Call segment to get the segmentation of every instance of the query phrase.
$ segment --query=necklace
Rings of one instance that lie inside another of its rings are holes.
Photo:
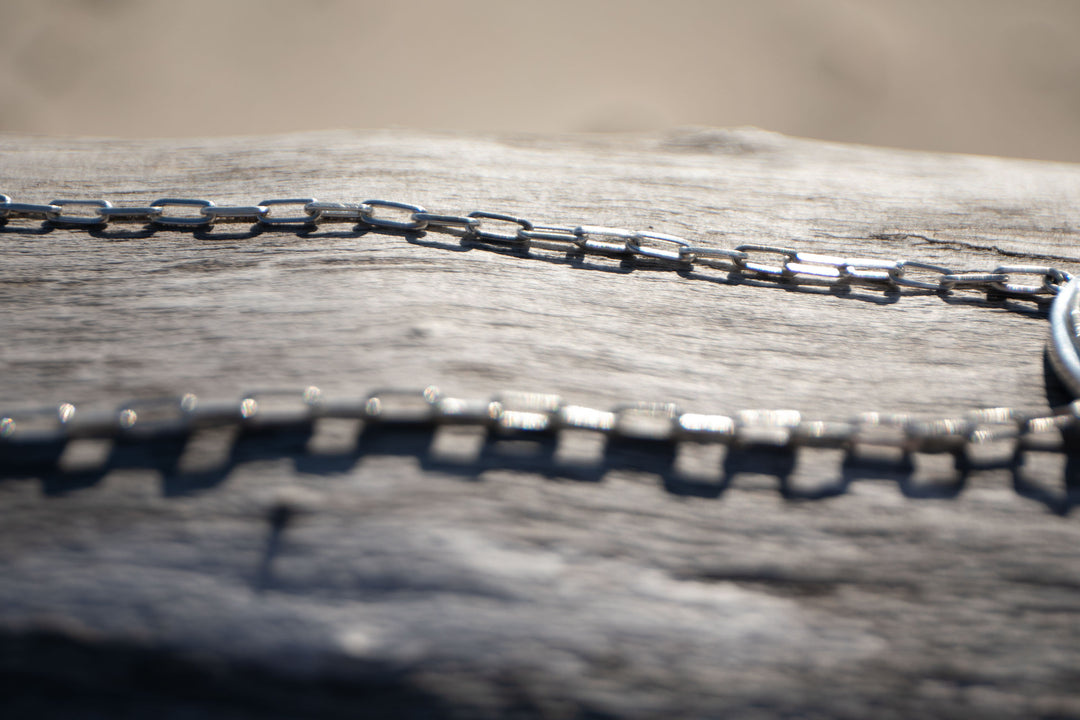
[[[863,446],[893,447],[907,453],[952,453],[960,459],[969,445],[1015,439],[1018,454],[1025,449],[1057,450],[1064,447],[1062,432],[1080,426],[1080,400],[1046,414],[1011,408],[983,408],[955,417],[921,419],[899,414],[864,413],[844,422],[806,419],[796,410],[746,410],[731,415],[686,413],[670,403],[630,403],[603,410],[568,404],[554,394],[506,393],[483,399],[456,398],[431,385],[420,390],[376,389],[361,397],[330,398],[313,386],[286,393],[246,393],[234,400],[205,402],[191,394],[139,400],[105,410],[83,410],[70,403],[26,409],[0,409],[0,467],[53,464],[68,441],[85,438],[143,442],[185,437],[202,428],[235,427],[245,430],[312,425],[322,419],[359,419],[368,427],[472,425],[513,437],[539,437],[567,429],[600,433],[611,439],[667,445],[689,442],[777,448],[822,447],[852,451]],[[447,233],[477,247],[527,255],[533,247],[575,254],[595,253],[628,257],[682,271],[701,265],[783,283],[806,282],[837,286],[861,283],[888,288],[949,293],[961,287],[1051,303],[1049,354],[1053,367],[1074,396],[1080,396],[1080,280],[1053,266],[1004,265],[982,270],[961,270],[915,261],[833,256],[774,246],[747,244],[729,248],[705,247],[671,234],[597,226],[541,225],[513,215],[479,210],[463,215],[433,214],[417,204],[374,199],[359,203],[322,202],[312,198],[270,199],[251,206],[221,206],[204,199],[164,198],[139,207],[118,207],[105,200],[55,200],[47,204],[18,203],[0,194],[0,224],[19,217],[64,227],[100,228],[115,223],[135,223],[153,227],[197,229],[223,223],[244,223],[259,231],[302,231],[323,223],[351,223],[367,229],[400,234]]]

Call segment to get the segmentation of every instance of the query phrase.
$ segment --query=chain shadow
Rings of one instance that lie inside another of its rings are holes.
[[[32,236],[43,236],[51,233],[56,229],[55,225],[48,223],[42,223],[38,225],[30,226],[19,224],[11,224],[9,220],[0,219],[0,234]]]
[[[163,497],[183,497],[208,492],[222,485],[239,466],[262,461],[289,460],[298,474],[330,477],[348,474],[364,459],[385,456],[415,458],[423,471],[456,477],[467,482],[483,481],[485,472],[496,470],[522,471],[553,481],[599,484],[614,470],[654,477],[665,492],[674,496],[717,500],[739,485],[742,478],[767,479],[781,497],[790,501],[819,501],[848,494],[857,482],[893,482],[904,497],[917,500],[954,500],[966,489],[973,474],[990,470],[1007,470],[1016,495],[1039,503],[1055,514],[1066,515],[1080,500],[1080,433],[1074,431],[1066,441],[1060,488],[1052,473],[1031,460],[1041,452],[1059,460],[1061,453],[1018,445],[1012,454],[993,460],[975,460],[962,451],[917,456],[922,460],[936,457],[940,462],[928,481],[919,471],[915,455],[895,449],[839,450],[835,470],[824,460],[810,456],[804,448],[756,444],[721,446],[722,457],[716,463],[686,467],[679,463],[680,447],[697,444],[615,438],[599,439],[593,452],[565,452],[574,443],[553,432],[507,434],[478,427],[444,437],[439,435],[445,428],[429,424],[405,425],[368,425],[357,431],[350,446],[331,452],[314,452],[309,448],[316,429],[312,421],[237,432],[227,445],[227,453],[217,464],[191,469],[182,462],[193,438],[186,433],[147,441],[133,438],[114,442],[102,463],[94,467],[64,468],[60,462],[66,444],[56,442],[18,448],[19,463],[9,462],[15,455],[0,455],[0,481],[40,479],[45,496],[61,496],[96,486],[113,470],[139,468],[158,472]],[[832,482],[807,485],[798,479],[800,468],[819,478],[832,477]]]

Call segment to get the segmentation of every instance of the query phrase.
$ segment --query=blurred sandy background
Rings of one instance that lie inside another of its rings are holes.
[[[64,135],[181,136],[264,133],[312,129],[405,127],[437,130],[527,133],[658,130],[682,125],[757,126],[794,135],[892,146],[1080,161],[1080,3],[1067,0],[805,0],[621,2],[594,0],[529,2],[408,0],[395,2],[332,0],[0,0],[0,130]]]

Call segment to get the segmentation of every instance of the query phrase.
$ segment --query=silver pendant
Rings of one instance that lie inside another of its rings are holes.
[[[1064,285],[1053,301],[1050,312],[1051,334],[1049,344],[1049,353],[1052,364],[1059,377],[1075,398],[1080,396],[1080,275]]]

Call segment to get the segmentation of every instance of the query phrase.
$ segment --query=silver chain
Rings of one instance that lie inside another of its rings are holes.
[[[1005,408],[980,409],[954,417],[926,420],[898,414],[864,413],[844,422],[805,419],[795,410],[744,410],[731,416],[682,412],[675,404],[625,404],[608,411],[567,404],[557,396],[522,393],[505,394],[488,399],[448,398],[432,386],[420,391],[382,390],[357,398],[327,398],[315,387],[284,395],[287,409],[265,410],[261,393],[247,394],[235,401],[202,403],[193,395],[138,401],[112,410],[83,412],[71,404],[0,413],[0,462],[11,461],[19,448],[50,446],[81,438],[133,440],[183,436],[207,427],[312,424],[322,419],[360,419],[366,424],[479,425],[495,432],[527,435],[571,430],[592,431],[615,439],[773,446],[778,448],[819,447],[853,450],[863,446],[886,446],[909,452],[961,452],[969,445],[1015,439],[1018,448],[1061,449],[1062,432],[1080,427],[1080,401],[1048,414]],[[966,288],[1042,300],[1054,297],[1072,277],[1065,270],[1041,265],[1000,265],[990,269],[953,268],[916,261],[834,256],[769,245],[743,244],[730,249],[699,245],[676,235],[607,227],[539,224],[514,215],[484,211],[461,215],[432,213],[417,204],[371,199],[360,203],[326,202],[311,198],[270,199],[248,206],[220,206],[206,199],[163,198],[144,206],[118,207],[106,200],[54,200],[47,204],[18,203],[0,193],[0,224],[21,217],[60,226],[81,227],[133,223],[169,228],[199,228],[221,223],[245,223],[261,229],[295,231],[325,223],[350,223],[375,230],[410,233],[445,232],[477,244],[528,251],[530,247],[643,258],[686,270],[701,265],[783,282],[858,283],[945,293]]]
[[[255,430],[279,427],[312,425],[323,419],[354,419],[373,425],[393,427],[467,425],[483,427],[494,433],[521,436],[548,434],[564,430],[596,432],[613,439],[667,443],[689,442],[796,449],[806,447],[853,450],[863,447],[886,447],[921,453],[961,452],[967,445],[1016,440],[1021,449],[1058,450],[1063,444],[1061,433],[1080,424],[1080,400],[1049,414],[1023,412],[1009,408],[983,408],[952,417],[922,420],[903,414],[863,413],[843,422],[806,419],[797,410],[744,410],[731,415],[688,413],[668,403],[628,403],[605,410],[565,403],[558,395],[514,392],[487,398],[449,397],[433,385],[421,390],[382,389],[357,397],[327,397],[318,387],[310,386],[301,390],[249,392],[234,400],[202,401],[193,394],[133,401],[111,410],[77,410],[73,404],[32,408],[0,417],[0,449],[52,445],[78,439],[151,440],[184,436],[205,428],[230,427]]]
[[[534,247],[646,258],[686,269],[701,265],[778,280],[835,284],[860,283],[943,292],[959,288],[997,292],[1015,296],[1054,296],[1071,276],[1059,268],[1040,265],[1001,265],[983,269],[953,268],[906,259],[889,260],[828,255],[775,246],[742,244],[730,249],[698,245],[685,238],[664,233],[587,225],[542,225],[514,215],[477,210],[464,215],[431,213],[419,205],[387,200],[369,200],[359,203],[325,202],[310,198],[267,199],[255,205],[220,206],[207,199],[163,198],[144,206],[119,207],[106,200],[54,200],[47,204],[18,203],[0,193],[0,224],[14,218],[29,218],[60,226],[105,226],[115,223],[134,223],[169,228],[199,228],[224,223],[243,223],[267,230],[294,230],[326,223],[350,223],[372,229],[411,232],[445,232],[474,242],[509,247],[524,252]]]

